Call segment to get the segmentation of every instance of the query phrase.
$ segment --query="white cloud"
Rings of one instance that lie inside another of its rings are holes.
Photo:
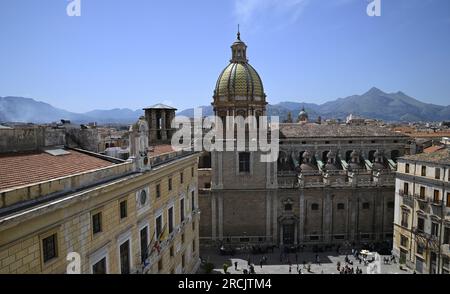
[[[255,26],[260,27],[267,23],[271,25],[275,24],[279,26],[295,23],[298,19],[303,11],[304,8],[309,0],[234,0],[234,11],[237,21],[238,22],[246,26]]]

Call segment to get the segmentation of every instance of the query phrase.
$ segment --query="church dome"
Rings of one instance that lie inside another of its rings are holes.
[[[308,121],[308,114],[305,110],[304,107],[303,107],[298,116],[298,121],[303,122],[304,122]]]
[[[246,55],[246,44],[240,40],[240,33],[238,33],[238,39],[231,45],[232,53],[232,58],[229,64],[221,73],[217,81],[214,93],[215,98],[219,98],[221,100],[244,100],[265,101],[265,95],[262,80],[257,72],[248,62]]]

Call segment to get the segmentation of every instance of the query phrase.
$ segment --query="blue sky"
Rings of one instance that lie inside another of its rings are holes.
[[[374,85],[388,92],[402,91],[425,102],[448,105],[450,100],[450,0],[382,0],[381,17],[369,17],[366,13],[367,0],[160,0],[81,0],[81,17],[69,17],[66,13],[67,0],[0,0],[0,96],[20,96],[31,97],[71,111],[81,112],[96,109],[125,108],[137,109],[159,102],[165,102],[181,109],[210,103],[217,76],[228,63],[230,56],[230,46],[236,37],[237,23],[241,25],[242,39],[247,43],[250,62],[261,75],[270,104],[288,100],[319,103],[354,94],[362,94]]]

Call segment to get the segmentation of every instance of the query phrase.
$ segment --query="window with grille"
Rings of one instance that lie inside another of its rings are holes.
[[[250,153],[248,152],[243,152],[239,153],[239,172],[244,173],[249,173],[250,171]]]
[[[160,198],[161,194],[161,189],[160,184],[157,184],[156,187],[156,198]]]
[[[125,200],[121,202],[120,203],[120,218],[122,219],[127,217],[127,201]]]
[[[96,234],[101,232],[102,230],[102,221],[101,216],[102,216],[101,212],[97,213],[92,216],[92,222],[93,234]]]
[[[173,207],[170,207],[168,211],[168,224],[169,234],[173,232],[174,227],[173,220]]]
[[[184,198],[180,200],[180,218],[181,222],[184,221],[185,217],[185,207]]]
[[[162,232],[162,215],[161,215],[156,218],[156,234],[157,238],[159,238]]]
[[[47,262],[57,257],[57,236],[58,235],[54,234],[48,237],[47,237],[42,240],[43,252],[43,258],[44,262]]]

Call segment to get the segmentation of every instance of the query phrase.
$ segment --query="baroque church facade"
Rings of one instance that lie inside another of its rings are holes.
[[[409,138],[379,126],[358,121],[344,124],[309,122],[306,110],[302,109],[295,123],[281,123],[279,127],[279,154],[277,162],[260,162],[260,151],[215,151],[203,154],[199,164],[199,204],[201,212],[200,237],[202,245],[218,242],[233,243],[261,243],[284,245],[341,244],[345,242],[380,242],[392,239],[394,212],[394,195],[396,158],[404,154]],[[267,103],[262,80],[247,58],[247,47],[238,34],[237,39],[232,45],[232,57],[229,64],[220,74],[215,87],[212,104],[216,115],[223,119],[227,116],[265,116]]]

